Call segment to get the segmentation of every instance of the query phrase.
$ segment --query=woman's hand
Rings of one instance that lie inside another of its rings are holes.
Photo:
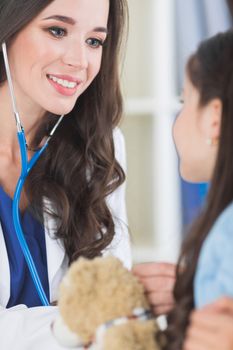
[[[166,263],[154,263],[146,263],[135,265],[133,268],[133,272],[144,286],[148,299],[152,306],[154,312],[157,316],[168,313],[172,309],[174,305],[173,293],[173,289],[175,281],[175,273],[176,267],[174,264]]]
[[[190,318],[190,325],[188,328],[183,348],[183,350],[233,350],[233,299],[231,298],[224,297],[212,304],[203,308],[203,309],[193,311]]]

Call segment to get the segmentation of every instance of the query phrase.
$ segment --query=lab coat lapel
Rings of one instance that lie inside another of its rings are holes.
[[[68,259],[65,253],[64,247],[61,240],[55,238],[55,233],[57,228],[55,220],[45,211],[44,214],[44,221],[45,233],[46,247],[47,261],[48,271],[48,275],[50,290],[50,302],[57,300],[58,294],[57,296],[58,288],[59,284],[68,266]],[[46,208],[51,208],[50,204],[46,199]]]
[[[4,238],[1,225],[0,223],[0,273],[0,305],[4,306],[7,305],[8,301],[10,297],[10,270],[9,265],[7,252]]]
[[[56,225],[55,220],[45,213],[44,218],[45,236],[47,261],[48,275],[50,294],[50,302],[57,300],[58,294],[57,296],[58,288],[59,284],[68,266],[68,259],[65,253],[64,248],[60,240],[56,239],[54,234],[56,230]],[[4,238],[2,230],[1,223],[0,225],[0,287],[0,305],[6,306],[10,297],[10,270],[7,252]],[[46,205],[50,205],[48,201]]]

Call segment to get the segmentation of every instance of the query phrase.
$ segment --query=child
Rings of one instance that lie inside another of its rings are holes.
[[[194,307],[200,307],[213,302],[223,295],[233,296],[233,30],[217,35],[201,43],[196,53],[191,56],[187,64],[183,95],[184,105],[174,124],[174,138],[180,160],[180,174],[186,181],[195,182],[211,182],[209,191],[205,206],[201,214],[184,242],[177,270],[177,278],[174,290],[175,306],[168,318],[167,341],[166,349],[181,349],[190,314]]]

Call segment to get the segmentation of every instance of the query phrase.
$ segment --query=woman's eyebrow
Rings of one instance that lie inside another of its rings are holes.
[[[65,16],[59,15],[54,15],[50,16],[42,19],[45,20],[51,20],[51,19],[63,22],[71,25],[75,25],[76,23],[76,22],[73,18]],[[107,28],[103,27],[97,27],[92,30],[92,31],[97,32],[99,32],[108,33],[108,32]]]
[[[59,15],[54,15],[50,16],[42,19],[45,20],[51,20],[51,19],[63,22],[68,24],[75,25],[76,23],[76,22],[73,18],[65,16]]]

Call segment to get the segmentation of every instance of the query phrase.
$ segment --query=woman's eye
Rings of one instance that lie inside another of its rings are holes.
[[[90,38],[86,40],[86,43],[90,46],[94,48],[100,48],[98,47],[103,46],[104,42],[100,39],[92,38]]]
[[[67,32],[64,28],[58,27],[51,27],[48,29],[49,31],[54,37],[59,38],[66,36]]]

